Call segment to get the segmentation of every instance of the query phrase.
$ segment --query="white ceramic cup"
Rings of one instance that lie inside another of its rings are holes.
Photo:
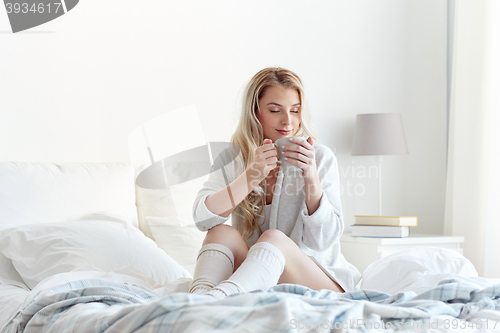
[[[302,169],[284,160],[284,157],[291,158],[291,157],[282,155],[282,151],[291,151],[289,150],[283,149],[282,146],[291,145],[300,145],[297,143],[288,139],[293,138],[300,138],[298,137],[285,137],[275,141],[274,145],[277,149],[278,155],[278,163],[280,163],[281,164],[283,168],[283,172],[287,173],[292,173],[297,172],[302,173],[303,171]]]

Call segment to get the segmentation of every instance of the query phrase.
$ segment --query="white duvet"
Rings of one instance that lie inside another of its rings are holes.
[[[0,231],[0,310],[0,327],[27,302],[27,295],[35,294],[29,290],[40,290],[72,280],[86,278],[105,278],[113,281],[141,285],[153,290],[159,290],[159,295],[182,287],[191,281],[190,274],[140,231],[118,215],[110,213],[102,213],[89,216],[72,222],[26,225]]]
[[[146,287],[159,297],[163,297],[175,292],[187,292],[192,281],[190,274],[150,239],[117,215],[107,213],[93,215],[73,222],[29,225],[0,231],[0,328],[17,312],[24,308],[38,292],[75,280],[98,279]],[[480,289],[500,282],[498,279],[486,279],[477,277],[477,272],[467,259],[453,251],[429,248],[401,252],[385,258],[371,265],[364,273],[361,288],[381,291],[390,294],[406,291],[414,291],[418,294],[435,287],[441,280],[457,278]],[[497,316],[496,312],[491,315]]]
[[[338,332],[364,331],[377,332],[392,332],[401,326],[400,332],[500,332],[500,302],[500,284],[483,290],[462,279],[442,282],[426,294],[416,295],[413,291],[391,295],[371,290],[359,290],[341,294],[326,290],[315,291],[299,285],[285,284],[271,288],[269,293],[244,293],[219,300],[206,296],[174,291],[184,291],[189,279],[179,279],[170,283],[168,288],[163,287],[164,293],[153,292],[139,285],[133,286],[122,282],[132,280],[119,274],[107,274],[103,280],[94,272],[79,272],[88,278],[73,280],[79,275],[74,272],[59,275],[41,283],[27,298],[28,306],[5,327],[5,332],[64,332],[68,331],[85,333],[103,331],[112,333],[135,332],[151,333],[172,331],[177,332],[238,331],[261,332],[311,332],[313,327],[307,325],[314,322],[315,332],[328,332],[335,327]],[[66,278],[72,282],[60,285]],[[115,284],[114,278],[121,282]],[[51,288],[54,283],[59,286]]]
[[[74,281],[84,279],[103,279],[119,283],[126,283],[132,285],[143,286],[153,291],[159,297],[163,297],[171,293],[178,292],[187,292],[193,279],[187,277],[176,279],[163,285],[157,283],[148,276],[132,267],[132,265],[109,273],[98,271],[76,271],[56,274],[42,281],[31,291],[12,285],[0,284],[0,324],[0,329],[20,310],[24,308],[33,298],[38,292],[49,289],[55,286]]]

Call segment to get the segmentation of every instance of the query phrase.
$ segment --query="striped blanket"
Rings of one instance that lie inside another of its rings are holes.
[[[73,332],[77,333],[104,332],[116,333],[133,332],[143,333],[170,332],[340,332],[380,330],[395,331],[399,330],[424,331],[434,328],[457,329],[477,329],[500,332],[500,301],[500,284],[481,289],[474,285],[452,279],[443,281],[436,287],[420,295],[410,292],[392,295],[370,290],[358,290],[341,294],[326,290],[317,291],[298,285],[288,284],[275,286],[268,291],[238,294],[219,300],[209,296],[184,293],[174,293],[161,298],[142,286],[117,283],[101,279],[89,279],[76,281],[37,292],[26,307],[17,313],[3,329],[1,333]]]

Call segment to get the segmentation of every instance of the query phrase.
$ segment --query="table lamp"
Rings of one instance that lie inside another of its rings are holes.
[[[360,114],[356,116],[356,120],[351,155],[357,156],[362,155],[376,155],[378,164],[379,215],[382,215],[382,184],[381,180],[383,155],[389,155],[408,154],[405,136],[402,121],[401,114],[397,113],[375,113],[371,114]]]

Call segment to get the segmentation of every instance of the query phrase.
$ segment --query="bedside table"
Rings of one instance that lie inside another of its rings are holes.
[[[372,263],[391,254],[407,249],[417,247],[435,247],[452,249],[462,254],[463,252],[461,245],[464,241],[464,237],[458,236],[425,235],[421,234],[412,234],[408,237],[402,238],[380,238],[358,237],[353,237],[348,234],[343,234],[340,240],[341,251],[347,261],[354,265],[361,273]]]

